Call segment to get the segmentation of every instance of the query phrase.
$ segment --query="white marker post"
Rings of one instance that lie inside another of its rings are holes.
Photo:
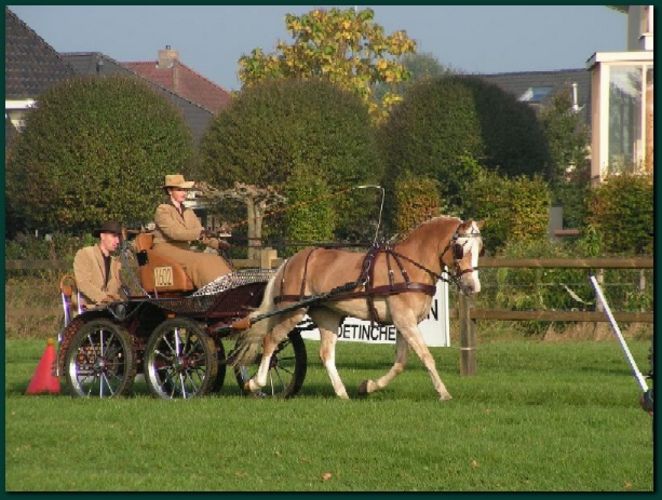
[[[595,277],[592,274],[589,278],[596,292],[598,298],[603,306],[613,330],[620,344],[632,371],[640,387],[644,393],[648,393],[648,387],[644,377],[639,370],[624,339],[619,327],[616,322],[599,285]]]

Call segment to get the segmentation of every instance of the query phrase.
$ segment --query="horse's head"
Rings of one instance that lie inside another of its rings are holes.
[[[453,235],[441,256],[442,261],[447,267],[463,293],[468,295],[480,292],[481,286],[478,275],[478,258],[484,254],[483,242],[480,233],[480,229],[483,225],[483,221],[477,221],[470,220],[462,222]]]

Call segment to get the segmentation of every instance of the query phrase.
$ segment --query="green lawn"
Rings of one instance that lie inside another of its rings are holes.
[[[189,401],[163,401],[150,398],[143,383],[136,383],[134,398],[77,400],[66,396],[24,396],[24,391],[46,343],[42,340],[6,340],[5,478],[8,491],[582,491],[653,491],[653,452],[652,419],[638,405],[639,390],[616,341],[590,342],[495,341],[478,347],[478,375],[460,378],[458,349],[432,349],[442,377],[454,399],[443,404],[437,401],[429,378],[419,361],[410,355],[409,368],[384,391],[365,399],[337,400],[317,357],[318,344],[307,340],[309,371],[300,396],[288,401],[242,398],[231,373],[219,394]],[[362,379],[381,375],[393,361],[393,347],[340,343],[337,350],[338,367],[352,397]],[[627,341],[641,370],[647,372],[650,341]]]

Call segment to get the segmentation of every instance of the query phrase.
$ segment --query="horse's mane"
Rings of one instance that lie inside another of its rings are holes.
[[[446,215],[440,215],[424,221],[416,226],[405,233],[396,235],[394,243],[401,243],[407,240],[412,234],[417,232],[425,226],[435,224],[443,220],[455,220],[461,223],[462,219],[454,216]]]

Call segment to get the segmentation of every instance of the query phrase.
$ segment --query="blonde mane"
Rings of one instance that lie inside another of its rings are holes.
[[[423,228],[423,226],[431,225],[435,224],[439,222],[443,219],[444,221],[455,220],[461,223],[463,220],[455,216],[445,215],[444,214],[437,216],[433,217],[422,222],[405,233],[400,233],[396,234],[392,241],[395,244],[402,243],[406,241],[415,233],[416,233]]]

